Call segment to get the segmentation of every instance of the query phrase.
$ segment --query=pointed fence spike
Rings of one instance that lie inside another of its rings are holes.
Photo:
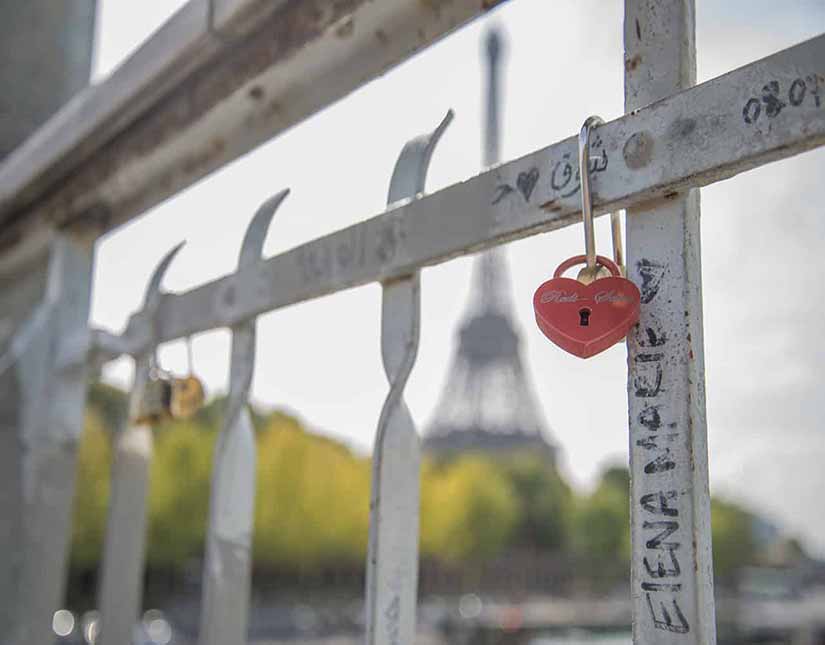
[[[390,388],[380,416],[373,454],[371,505],[366,587],[367,645],[412,645],[415,636],[418,565],[420,462],[419,440],[412,417],[403,399],[403,391],[417,355],[420,324],[420,287],[419,272],[410,276],[384,284],[382,298],[382,357]],[[388,203],[413,197],[423,191],[429,162],[435,146],[452,118],[451,110],[433,133],[412,140],[405,145],[396,164],[388,196]]]
[[[181,249],[182,249],[186,242],[182,241],[166,253],[166,254],[157,265],[151,277],[146,290],[144,300],[144,304],[145,308],[151,308],[157,305],[161,295],[160,290],[161,283],[171,263]]]
[[[152,427],[148,424],[134,424],[129,420],[126,430],[118,433],[115,428],[115,452],[111,484],[111,493],[104,547],[98,603],[101,612],[99,640],[102,645],[118,645],[131,642],[134,627],[140,615],[144,570],[148,483],[153,450]],[[129,418],[134,418],[140,408],[148,384],[155,343],[154,339],[146,351],[135,357],[134,381],[129,397]],[[172,261],[183,246],[183,241],[167,253],[158,264],[149,281],[145,297],[144,314],[153,318],[161,299],[161,282]]]
[[[281,204],[290,192],[288,188],[281,191],[264,202],[257,210],[246,230],[239,259],[239,268],[247,267],[260,261],[263,246],[270,223]]]
[[[388,193],[387,204],[391,205],[403,199],[410,199],[423,192],[428,168],[434,149],[454,117],[454,111],[450,109],[434,131],[430,133],[415,138],[406,143],[400,154],[395,166]]]
[[[230,366],[230,382],[223,427],[217,441],[215,452],[203,579],[202,608],[199,641],[200,645],[221,645],[246,642],[249,607],[252,536],[254,519],[256,452],[254,430],[247,404],[254,366],[256,331],[255,319],[251,318],[233,327]],[[251,267],[261,260],[262,249],[269,225],[277,209],[289,193],[287,188],[260,205],[247,229],[240,254],[239,268]]]

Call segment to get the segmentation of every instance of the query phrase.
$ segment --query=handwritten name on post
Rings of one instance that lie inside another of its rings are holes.
[[[651,315],[644,316],[637,332],[638,349],[632,359],[635,367],[630,392],[642,405],[631,421],[632,440],[636,448],[641,450],[643,467],[634,469],[634,476],[639,484],[633,490],[642,494],[632,502],[638,504],[637,513],[642,532],[643,550],[634,552],[634,557],[642,560],[634,563],[652,624],[656,629],[681,634],[689,633],[691,626],[684,610],[681,552],[683,545],[678,536],[684,515],[680,492],[663,483],[679,480],[674,475],[678,469],[689,468],[689,459],[680,458],[678,452],[683,450],[685,429],[680,427],[677,418],[671,418],[665,395],[673,382],[671,371],[678,361],[667,360],[667,353],[674,348],[665,332]],[[666,273],[666,266],[643,258],[636,264],[641,280],[641,303],[648,304],[655,301]]]

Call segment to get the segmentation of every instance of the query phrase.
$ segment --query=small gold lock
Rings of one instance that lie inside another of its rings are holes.
[[[137,415],[131,421],[136,424],[156,424],[170,420],[185,420],[190,418],[204,405],[205,393],[202,383],[194,374],[192,368],[192,360],[191,339],[187,339],[187,354],[190,374],[181,378],[172,376],[166,371],[158,367],[156,357],[153,358],[149,375]]]
[[[203,405],[205,396],[203,386],[200,380],[192,374],[186,377],[173,379],[171,386],[171,398],[169,406],[169,411],[173,419],[184,420],[191,418]]]

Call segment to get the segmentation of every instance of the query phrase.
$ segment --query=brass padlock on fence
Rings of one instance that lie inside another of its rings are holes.
[[[132,421],[136,424],[156,424],[171,420],[185,420],[191,418],[203,405],[205,398],[205,390],[199,378],[194,375],[192,368],[191,340],[187,338],[187,350],[189,374],[183,378],[175,377],[157,366],[157,358],[153,359],[153,363],[140,405],[138,413]]]
[[[191,418],[203,405],[205,396],[203,386],[201,382],[197,377],[190,373],[187,377],[181,378],[174,378],[171,385],[171,398],[169,406],[169,411],[172,417],[177,420],[183,420]]]

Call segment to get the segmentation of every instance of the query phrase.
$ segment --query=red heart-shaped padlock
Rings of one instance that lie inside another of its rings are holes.
[[[553,278],[543,283],[536,291],[533,298],[536,321],[543,334],[561,348],[581,358],[588,358],[597,354],[624,338],[639,318],[640,304],[640,292],[633,282],[623,277],[615,263],[602,256],[597,256],[597,263],[611,270],[611,277],[601,278],[587,284],[561,276],[570,267],[586,262],[586,256],[582,255],[568,259],[557,268]]]

